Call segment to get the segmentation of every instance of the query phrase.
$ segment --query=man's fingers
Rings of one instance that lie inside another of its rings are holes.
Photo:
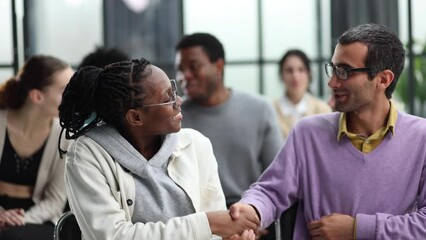
[[[232,205],[231,204],[230,210],[230,214],[232,218],[232,219],[236,220],[238,219],[240,214],[241,208],[240,204],[236,203]]]
[[[248,229],[257,229],[258,228],[258,224],[251,222],[249,222],[245,224]]]
[[[322,224],[321,220],[317,220],[319,221],[313,221],[308,224],[308,230],[318,228],[322,226]]]
[[[322,235],[322,232],[320,228],[315,228],[317,229],[313,229],[309,230],[309,233],[311,237],[320,236]]]

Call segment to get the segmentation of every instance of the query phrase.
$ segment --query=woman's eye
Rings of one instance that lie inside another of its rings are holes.
[[[173,95],[169,95],[169,96],[167,101],[164,102],[169,102],[173,101]]]

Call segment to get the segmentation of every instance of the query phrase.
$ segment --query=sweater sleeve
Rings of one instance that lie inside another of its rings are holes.
[[[209,191],[213,194],[206,194],[206,198],[201,200],[203,203],[200,211],[206,212],[213,211],[222,210],[226,210],[226,203],[219,176],[218,169],[218,165],[216,159],[214,155],[212,146],[209,139],[205,138],[206,144],[207,149],[203,152],[205,153],[202,157],[207,158],[203,160],[209,163],[208,174],[208,178],[207,187],[201,190],[204,191]]]
[[[55,223],[59,218],[63,212],[66,201],[66,195],[64,179],[65,156],[61,157],[58,151],[58,140],[61,129],[58,121],[55,117],[50,135],[45,146],[37,177],[37,179],[32,198],[35,203],[35,205],[28,209],[25,214],[25,223],[41,224],[48,221]],[[66,149],[69,145],[69,141],[65,140],[65,136],[61,138],[61,149]]]
[[[294,147],[294,132],[291,132],[288,139],[271,164],[259,178],[257,182],[252,185],[243,195],[241,202],[255,206],[259,213],[261,218],[261,226],[264,228],[270,225],[275,219],[279,218],[282,212],[287,209],[300,198],[300,192],[299,167],[296,160],[297,158],[297,152]]]
[[[208,158],[204,160],[210,163],[209,170],[209,175],[208,179],[207,188],[202,189],[202,191],[209,192],[212,194],[202,194],[207,197],[205,199],[201,199],[202,205],[200,211],[205,212],[221,210],[226,210],[226,203],[225,198],[220,181],[218,170],[218,165],[216,159],[214,155],[212,146],[209,139],[205,138],[207,148],[203,157]],[[223,239],[219,236],[213,235],[211,239]]]
[[[394,215],[383,213],[377,213],[373,215],[363,214],[356,214],[356,233],[357,239],[425,239],[426,233],[426,184],[425,186],[426,178],[426,166],[423,166],[422,173],[420,178],[418,199],[417,204],[417,211],[403,215]]]
[[[107,164],[98,164],[98,161],[102,161],[110,156],[105,152],[100,151],[95,148],[79,143],[79,139],[71,145],[67,154],[67,159],[65,171],[65,182],[71,208],[75,215],[83,235],[86,240],[104,239],[106,240],[123,239],[151,239],[155,240],[178,239],[210,239],[212,235],[206,214],[202,212],[180,217],[171,218],[166,222],[132,223],[121,206],[128,203],[121,201],[121,193],[114,184],[106,180],[113,178],[113,168],[112,161],[105,160]]]
[[[49,220],[55,223],[62,213],[64,209],[66,201],[66,197],[64,181],[64,165],[65,159],[60,159],[59,157],[55,161],[50,173],[50,177],[44,189],[43,195],[41,201],[38,202],[26,212],[25,217],[25,223],[32,223],[41,224],[44,222]]]

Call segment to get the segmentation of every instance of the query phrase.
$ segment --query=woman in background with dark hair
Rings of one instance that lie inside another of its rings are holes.
[[[60,121],[67,139],[75,139],[68,149],[66,156],[65,179],[68,198],[71,208],[81,229],[84,239],[151,239],[186,239],[200,240],[213,238],[213,234],[228,237],[236,233],[240,234],[247,229],[256,229],[258,220],[240,222],[232,220],[226,208],[217,170],[217,164],[210,141],[200,133],[191,129],[181,129],[182,116],[180,107],[183,100],[176,94],[177,89],[176,82],[169,79],[161,69],[151,64],[145,59],[110,64],[104,68],[86,67],[78,70],[71,79],[63,94],[63,99],[59,109]],[[242,237],[249,237],[250,233],[246,231]]]
[[[311,80],[310,60],[305,53],[298,49],[294,49],[286,52],[279,62],[279,70],[280,78],[284,85],[284,93],[282,97],[274,101],[274,107],[277,112],[278,118],[284,139],[286,138],[289,132],[297,120],[305,116],[316,114],[332,112],[330,108],[325,102],[309,93],[309,87]]]
[[[31,57],[15,77],[13,77],[1,86],[0,91],[0,139],[0,238],[4,240],[9,239],[52,239],[54,224],[62,213],[66,199],[63,176],[64,168],[64,160],[60,158],[57,147],[60,130],[58,119],[58,107],[61,101],[62,93],[73,73],[69,65],[54,57],[40,55]]]

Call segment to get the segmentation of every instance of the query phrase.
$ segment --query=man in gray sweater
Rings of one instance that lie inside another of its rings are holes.
[[[217,38],[209,34],[203,33],[196,33],[182,37],[176,47],[176,57],[177,77],[185,93],[186,97],[181,107],[183,115],[183,127],[193,128],[201,132],[211,140],[214,152],[218,162],[220,180],[223,188],[227,204],[229,206],[240,199],[242,194],[260,175],[270,164],[282,145],[282,139],[273,108],[265,98],[248,94],[232,89],[226,88],[224,84],[224,73],[225,57],[224,48]]]

